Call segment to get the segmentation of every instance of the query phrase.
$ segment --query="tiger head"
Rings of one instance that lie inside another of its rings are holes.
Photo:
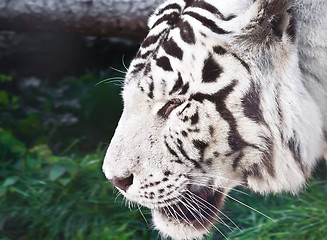
[[[318,108],[302,84],[296,47],[295,22],[291,4],[283,0],[236,0],[230,1],[204,0],[170,0],[161,5],[149,19],[149,31],[127,73],[122,94],[124,103],[124,110],[104,160],[103,170],[108,180],[114,184],[128,200],[136,202],[151,209],[155,226],[162,234],[177,239],[190,239],[199,238],[208,233],[213,224],[219,221],[224,200],[233,187],[240,185],[261,193],[288,191],[296,192],[304,183],[317,159],[322,156],[322,121]]]

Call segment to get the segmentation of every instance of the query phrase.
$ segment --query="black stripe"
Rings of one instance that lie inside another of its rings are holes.
[[[134,69],[132,70],[131,74],[135,74],[139,72],[145,67],[145,63],[139,63],[131,67]]]
[[[161,15],[163,13],[168,10],[175,9],[179,12],[181,12],[181,6],[175,3],[173,4],[171,4],[166,6],[158,11],[157,15]]]
[[[287,144],[288,144],[289,149],[291,152],[295,161],[298,163],[303,173],[306,174],[306,172],[303,165],[302,161],[301,150],[300,145],[296,143],[295,137],[291,137],[293,138],[289,139]]]
[[[167,136],[164,136],[165,141],[165,145],[170,153],[175,157],[178,159],[179,159],[179,158],[176,152],[168,145],[167,140]]]
[[[180,116],[185,110],[191,106],[191,105],[189,102],[179,113]]]
[[[185,94],[188,90],[189,88],[189,83],[188,82],[182,87],[182,91],[178,94],[181,95]]]
[[[143,54],[140,54],[136,57],[139,58],[145,59],[149,57],[148,56],[152,54],[153,53],[155,52],[153,51],[148,51]]]
[[[215,46],[213,49],[215,53],[220,54],[218,55],[222,55],[226,54],[227,51],[222,47],[220,46]]]
[[[202,82],[207,83],[215,82],[220,75],[223,71],[222,67],[214,60],[211,54],[210,54],[208,58],[204,61],[204,65],[202,71]]]
[[[273,143],[272,139],[271,139],[267,137],[262,137],[265,143],[265,145],[264,143],[265,149],[262,151],[263,155],[262,162],[265,166],[266,169],[270,176],[274,177],[276,174],[273,162],[274,161],[274,157],[272,156],[274,155],[273,148]]]
[[[238,155],[234,158],[232,166],[235,171],[237,167],[238,167],[239,163],[242,159],[244,156],[244,155],[243,151],[240,151]]]
[[[212,5],[207,3],[208,2],[202,1],[196,1],[192,6],[192,7],[196,7],[201,8],[211,13],[219,16],[221,20],[228,21],[235,17],[234,15],[230,16],[226,18],[217,8]]]
[[[152,81],[149,86],[149,93],[148,94],[149,98],[153,99],[154,95],[153,93],[154,89],[154,82]]]
[[[250,165],[247,169],[243,171],[243,177],[246,183],[247,181],[247,180],[249,176],[261,179],[263,178],[262,174],[260,170],[261,170],[261,167],[256,163],[254,163]]]
[[[234,53],[231,54],[234,56],[239,62],[240,60],[240,62],[246,69],[250,74],[251,72],[249,65],[243,60]]]
[[[178,149],[184,158],[192,163],[195,167],[196,168],[198,169],[202,169],[201,165],[196,161],[190,158],[187,154],[183,146],[183,142],[179,139],[177,139],[178,147],[177,145]]]
[[[172,89],[169,93],[170,96],[172,94],[179,90],[182,86],[183,84],[183,80],[181,76],[181,75],[180,71],[178,74],[178,78],[174,85]]]
[[[168,54],[179,59],[180,60],[182,60],[183,56],[183,51],[176,43],[171,37],[169,40],[164,43],[163,48],[167,54]]]
[[[228,141],[230,148],[234,151],[239,151],[248,146],[253,146],[244,141],[237,129],[237,122],[233,115],[227,107],[225,101],[227,97],[234,89],[237,83],[237,80],[233,80],[231,83],[224,88],[215,93],[211,95],[210,94],[196,93],[195,95],[191,96],[191,99],[193,99],[202,103],[205,100],[211,101],[215,104],[217,112],[221,115],[221,116],[229,125]]]
[[[297,24],[296,20],[294,16],[294,12],[292,8],[289,10],[288,10],[290,17],[289,24],[286,30],[287,33],[290,38],[292,43],[295,43],[296,39],[296,34],[297,34],[296,30],[296,26]]]
[[[259,91],[258,86],[257,88],[253,82],[252,83],[248,91],[245,95],[241,100],[243,109],[244,115],[252,120],[257,123],[261,123],[266,124],[263,115],[262,111],[260,107],[260,96],[258,92]]]
[[[203,161],[204,157],[204,153],[205,149],[209,146],[208,143],[204,142],[200,140],[193,140],[192,142],[195,148],[199,150],[200,159],[198,160]]]
[[[141,46],[141,48],[146,48],[151,45],[157,43],[157,42],[159,39],[161,35],[150,35],[152,36],[148,36],[143,42]]]
[[[190,44],[195,44],[196,41],[194,31],[190,24],[188,22],[184,21],[179,21],[179,24],[178,22],[177,26],[180,30],[180,35],[182,40],[187,43]]]
[[[172,26],[178,23],[178,21],[180,17],[180,13],[174,12],[172,12],[172,13],[164,15],[160,18],[153,24],[152,28],[154,28],[160,24],[164,22],[167,22],[168,25]]]
[[[170,63],[170,61],[168,57],[163,56],[163,57],[158,58],[156,61],[157,67],[158,65],[160,67],[166,71],[173,71],[172,67]]]
[[[208,28],[215,33],[220,34],[227,34],[231,32],[226,31],[223,29],[217,26],[214,21],[211,20],[206,18],[203,16],[197,13],[191,12],[186,12],[185,15],[188,15],[192,17],[201,22],[204,26]]]
[[[190,117],[191,123],[191,125],[194,125],[198,123],[199,121],[199,115],[197,111],[195,114]]]

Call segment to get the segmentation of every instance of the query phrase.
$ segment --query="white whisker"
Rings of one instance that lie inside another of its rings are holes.
[[[116,83],[123,84],[124,82],[124,78],[120,77],[111,77],[113,78],[109,78],[102,80],[96,84],[94,85],[97,86],[101,84],[114,83]]]
[[[119,192],[118,192],[115,198],[114,203],[116,203],[118,199],[118,196],[119,198],[122,194]]]
[[[137,204],[138,208],[139,211],[145,221],[147,225],[148,227],[149,225],[149,224],[143,213],[141,209],[141,205]]]
[[[219,216],[213,211],[209,208],[203,203],[200,204],[207,209],[215,215],[215,217],[211,216],[211,214],[201,207],[196,203],[199,201],[195,199],[190,195],[192,194],[187,193],[187,194],[191,199],[192,197],[192,202],[197,204],[199,207],[200,211],[196,209],[196,208],[192,206],[193,209],[199,214],[201,218],[203,218],[209,222],[211,221],[200,212],[202,211],[211,218],[215,221],[219,222],[219,223],[224,225],[230,229],[231,230],[232,230]],[[188,201],[186,197],[185,199],[187,201]],[[190,204],[192,204],[191,202]],[[213,226],[213,223],[212,224]]]
[[[196,220],[206,231],[206,232],[210,232],[201,222],[193,213],[187,206],[183,201],[181,201],[184,206],[190,210],[190,212],[192,215]],[[205,217],[206,216],[203,216],[207,221],[211,223],[212,226],[213,227],[226,239],[228,239],[222,231],[216,226],[210,222],[210,220]],[[201,212],[200,214],[202,215]]]
[[[208,205],[216,210],[224,216],[230,221],[231,221],[234,226],[239,230],[242,232],[242,231],[230,218],[217,208],[213,205],[207,201],[198,196],[193,193],[189,191],[188,192],[187,194],[191,197],[197,197],[198,200],[196,201],[200,201],[199,203],[206,208],[210,209],[208,210],[211,212],[215,215],[215,219],[214,217],[211,217],[219,223],[222,224],[228,228],[231,232],[233,230],[218,214],[208,207]],[[206,213],[209,215],[207,212]]]
[[[125,57],[123,54],[122,58],[122,62],[123,66],[124,67],[127,72],[128,70],[128,69],[125,63]]]
[[[115,71],[120,73],[125,74],[128,72],[124,71],[123,71],[113,67],[110,67],[111,69]]]
[[[206,187],[210,189],[214,190],[218,187],[212,184],[207,185],[206,183],[196,180],[192,179],[191,178],[188,184],[192,184],[194,185]],[[227,189],[231,191],[239,192],[240,193],[247,196],[251,196],[249,194],[240,190],[233,188],[232,188],[221,186],[222,188]]]
[[[218,190],[217,191],[229,198],[242,205],[256,212],[274,222],[277,221],[273,219],[265,214],[254,208],[242,202],[241,201],[236,199],[237,198],[232,197],[227,194],[225,194],[225,193]]]

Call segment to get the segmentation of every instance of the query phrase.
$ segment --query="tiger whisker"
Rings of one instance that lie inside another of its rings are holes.
[[[224,213],[219,209],[217,208],[213,205],[207,201],[201,198],[193,193],[189,191],[188,194],[193,195],[191,196],[197,197],[198,201],[200,201],[201,205],[204,205],[202,206],[207,207],[206,203],[207,204],[216,210],[230,221],[236,228],[237,229],[242,232],[242,231],[235,222],[231,219]],[[227,227],[231,232],[233,227],[230,227],[219,215],[209,208],[209,209],[220,221],[217,222],[221,223]]]
[[[213,211],[209,208],[209,211],[213,213],[216,216],[211,216],[211,214],[207,212],[204,208],[200,207],[197,203],[199,201],[195,199],[194,199],[191,194],[187,193],[187,194],[191,199],[192,197],[192,202],[197,204],[201,210],[207,215],[215,221],[216,221],[221,224],[222,224],[228,228],[228,229],[232,231],[231,227],[226,224],[223,219],[219,216]],[[201,218],[202,217],[206,219],[209,223],[211,221],[200,213],[202,212],[198,210],[193,207],[194,210],[197,211]],[[208,207],[203,203],[201,203],[202,206],[206,208]],[[185,200],[187,201],[186,197]],[[214,223],[211,224],[214,225]]]
[[[145,221],[147,225],[148,227],[149,225],[149,224],[143,213],[141,209],[141,205],[137,204],[138,207],[137,207],[140,213]]]
[[[210,232],[209,231],[201,222],[198,218],[189,207],[185,202],[181,201],[181,203],[185,206],[195,219],[206,231],[206,232]]]
[[[195,179],[190,179],[189,185],[190,184],[194,183],[194,185],[202,186],[207,187],[213,190],[215,190],[217,186],[216,186],[212,184],[207,185],[207,184],[200,181],[194,180]],[[238,192],[247,196],[252,196],[247,193],[240,190],[233,188],[221,186],[225,189],[227,189],[233,191]],[[212,180],[210,179],[208,178],[208,180]]]
[[[116,82],[123,83],[124,79],[123,77],[114,77],[110,78],[104,79],[95,84],[95,86],[97,86],[101,84],[108,83],[112,83]]]
[[[185,204],[182,200],[182,204],[189,210],[192,215],[196,220],[206,231],[206,232],[210,232],[201,222],[195,214],[194,216],[194,213],[190,210],[192,209],[188,208],[187,204]],[[213,224],[211,224],[213,228],[214,227],[225,239],[228,239],[222,231],[217,227]],[[210,222],[209,219],[206,218],[207,217],[202,216],[205,218],[207,219],[205,220],[209,220],[207,221]]]
[[[119,192],[118,192],[115,198],[114,203],[116,203],[118,199],[118,196],[119,198],[122,194]]]
[[[127,71],[123,71],[113,67],[111,67],[109,68],[115,71],[120,73],[125,74],[127,73]]]
[[[128,68],[125,63],[125,57],[123,54],[122,59],[122,64],[126,71],[127,74]]]
[[[243,232],[239,226],[230,218],[224,213],[222,211],[212,204],[210,202],[206,201],[193,193],[189,191],[190,195],[191,194],[202,202],[204,202],[201,204],[207,204],[211,207],[216,210],[230,221],[239,231]]]
[[[185,214],[181,209],[179,206],[177,206],[178,208],[182,213],[182,214],[186,217],[181,219],[185,220],[185,222],[189,223],[189,224],[192,228],[196,230],[196,228],[192,225],[194,224],[192,224],[187,220],[187,216]],[[187,207],[189,206],[187,206],[181,201],[184,206],[191,212],[189,208]],[[195,217],[192,213],[191,214]]]
[[[214,217],[210,217],[212,218],[219,223],[224,225],[225,226],[231,231],[232,231],[232,227],[229,226],[218,214],[211,209],[209,207],[209,211],[213,213],[216,216]],[[192,198],[194,202],[198,202],[200,199],[200,202],[199,202],[202,206],[207,208],[206,202],[207,204],[208,202],[201,198],[198,198],[198,200],[194,199],[193,196],[195,194],[190,191],[188,191],[187,194],[190,198]],[[210,214],[202,208],[200,207],[208,216]],[[223,214],[226,217],[233,223],[233,221]],[[221,212],[218,208],[215,209]]]
[[[227,194],[225,194],[225,193],[218,190],[215,190],[222,194],[238,203],[252,210],[253,211],[254,211],[265,217],[274,222],[277,220],[274,220],[274,219],[270,217],[258,210],[244,203],[239,200],[235,199],[237,198],[232,197]]]

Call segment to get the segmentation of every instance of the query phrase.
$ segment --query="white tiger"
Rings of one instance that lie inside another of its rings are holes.
[[[114,184],[128,200],[134,201],[151,209],[155,226],[163,235],[176,239],[201,239],[219,219],[224,200],[232,188],[241,185],[263,194],[289,191],[294,193],[300,190],[319,159],[327,155],[327,0],[168,0],[160,6],[149,19],[149,33],[142,44],[127,73],[123,91],[124,110],[114,136],[108,149],[103,164],[103,171],[110,182]]]

